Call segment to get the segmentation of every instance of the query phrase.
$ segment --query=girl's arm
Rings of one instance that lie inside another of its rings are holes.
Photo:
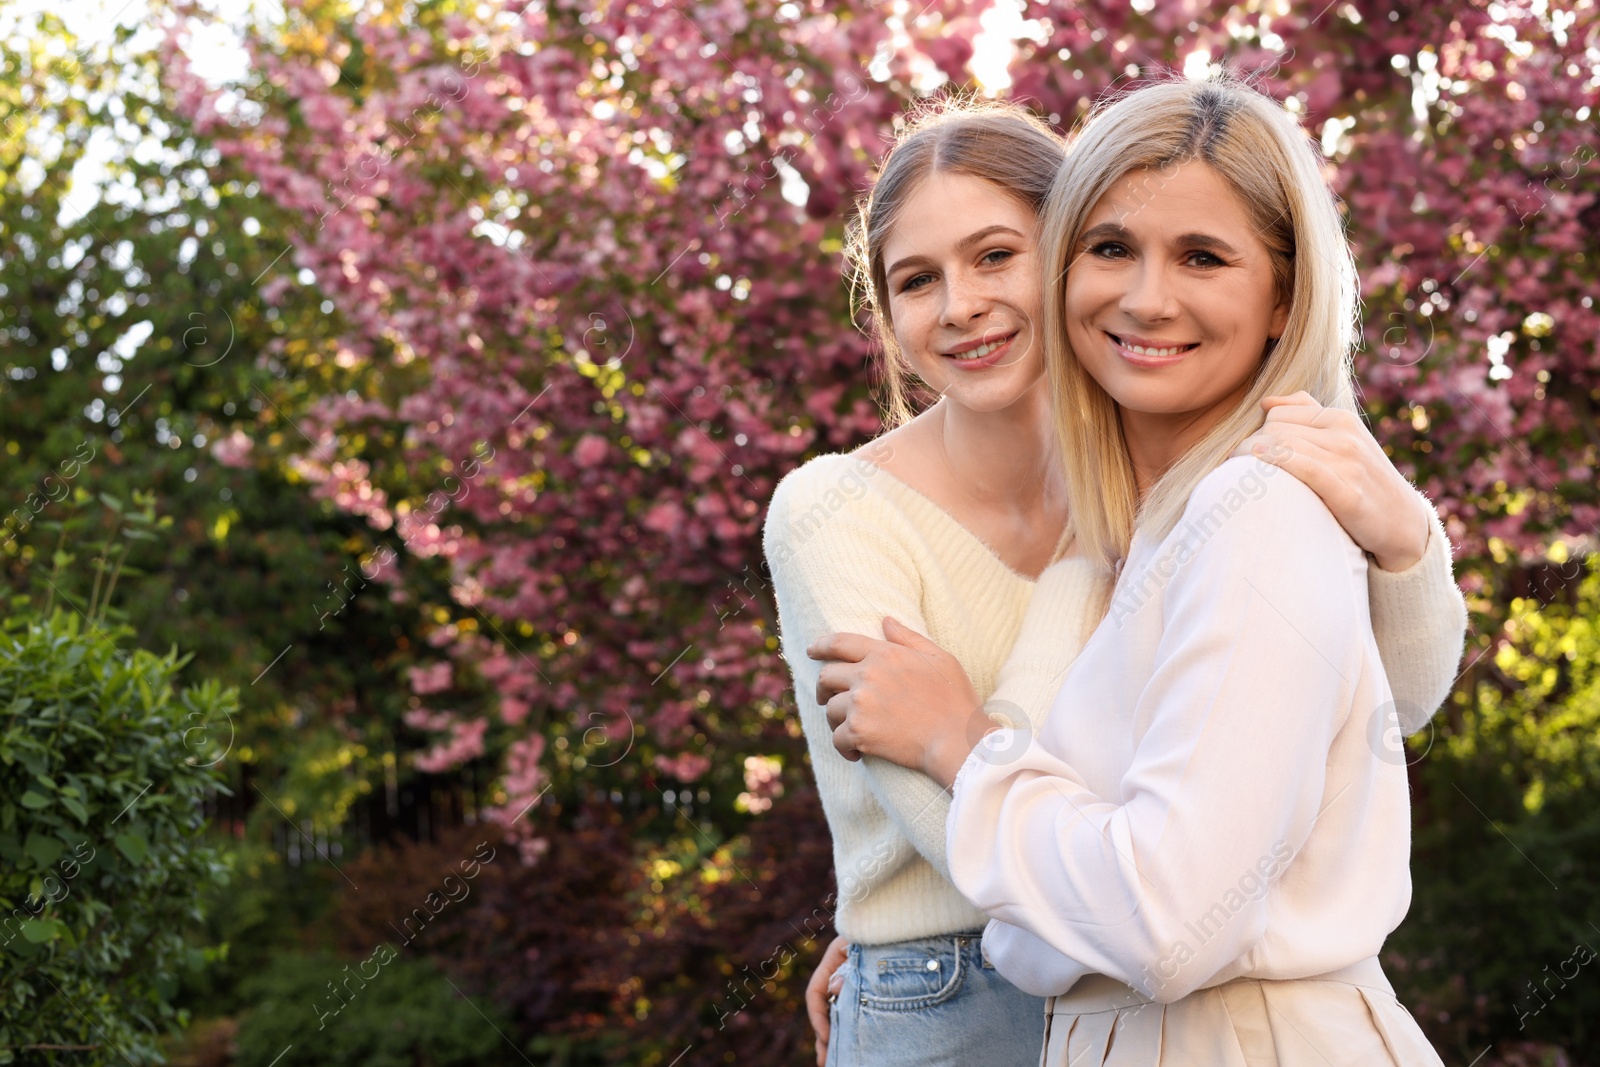
[[[1289,472],[1314,490],[1355,542],[1378,563],[1369,569],[1369,600],[1374,633],[1393,692],[1399,727],[1408,736],[1425,727],[1454,685],[1468,621],[1463,598],[1452,576],[1450,546],[1434,507],[1395,468],[1359,417],[1348,411],[1325,408],[1304,392],[1263,400],[1267,424],[1246,442],[1243,448]]]
[[[927,629],[920,610],[921,580],[904,547],[894,542],[892,508],[882,505],[883,516],[868,512],[866,499],[846,502],[842,507],[812,506],[827,495],[792,474],[774,493],[763,535],[780,617],[782,652],[794,679],[796,701],[813,765],[818,771],[845,760],[834,747],[824,708],[816,699],[818,680],[824,663],[807,655],[808,645],[836,630],[880,634],[884,616],[892,614],[920,630]],[[923,774],[871,757],[847,772],[864,775],[874,797],[909,843],[943,876],[948,878],[945,830],[950,794]],[[971,687],[959,668],[938,681]],[[882,863],[899,867],[910,855],[884,857]],[[801,479],[814,477],[817,472],[801,471]],[[851,887],[840,885],[840,894],[847,894]]]

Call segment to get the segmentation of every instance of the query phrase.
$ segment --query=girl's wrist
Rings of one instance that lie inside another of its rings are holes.
[[[1412,509],[1414,517],[1406,523],[1415,531],[1420,525],[1420,537],[1413,535],[1400,544],[1386,547],[1384,551],[1372,553],[1381,570],[1393,573],[1407,570],[1421,560],[1426,553],[1432,532],[1432,515],[1420,514],[1420,524],[1416,517],[1424,509],[1415,505],[1421,502],[1421,497],[1416,497]]]
[[[964,725],[955,723],[931,738],[924,751],[923,772],[947,790],[951,788],[960,770],[981,738],[989,732],[1002,727],[978,708]]]

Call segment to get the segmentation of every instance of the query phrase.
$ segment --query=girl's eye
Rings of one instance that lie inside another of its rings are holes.
[[[1015,254],[1009,249],[994,249],[984,255],[981,262],[988,265],[995,265],[1005,262]]]
[[[932,275],[927,273],[923,273],[908,278],[900,287],[901,291],[905,292],[920,288],[932,280]]]
[[[1128,254],[1127,248],[1119,242],[1111,241],[1105,241],[1092,246],[1088,250],[1089,254],[1100,258],[1115,259]]]

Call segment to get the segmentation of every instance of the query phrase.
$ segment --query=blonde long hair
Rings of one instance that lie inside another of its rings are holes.
[[[1335,200],[1321,172],[1322,158],[1293,117],[1276,101],[1227,76],[1204,81],[1168,81],[1150,84],[1098,104],[1073,142],[1042,213],[1040,245],[1047,270],[1044,333],[1054,414],[1066,475],[1071,530],[1080,552],[1109,571],[1126,555],[1136,527],[1162,537],[1177,523],[1195,485],[1264,422],[1259,403],[1266,396],[1304,390],[1326,406],[1356,410],[1350,365],[1357,310],[1356,273]],[[1102,196],[1129,171],[1169,168],[1199,160],[1213,168],[1241,197],[1254,228],[1268,248],[1279,296],[1291,300],[1285,331],[1267,350],[1253,383],[1238,405],[1159,477],[1141,502],[1116,403],[1086,371],[1069,345],[1063,303],[1068,272],[1089,215]]]
[[[891,427],[904,423],[914,415],[906,381],[910,370],[894,338],[883,251],[909,200],[928,177],[936,174],[965,175],[991,182],[999,194],[1008,195],[1036,214],[1042,209],[1060,169],[1065,152],[1065,139],[1029,110],[1017,104],[951,94],[930,100],[913,112],[879,167],[868,194],[861,198],[847,232],[846,251],[856,311],[866,310],[883,353],[882,376],[886,422]]]

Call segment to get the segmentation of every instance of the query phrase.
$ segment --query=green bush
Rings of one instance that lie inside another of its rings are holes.
[[[513,1032],[502,1011],[484,997],[474,996],[470,1004],[434,966],[420,958],[406,958],[405,947],[384,943],[366,957],[351,962],[329,955],[279,956],[266,971],[244,983],[243,993],[255,1006],[238,1031],[237,1067],[324,1067],[331,1064],[358,1064],[362,1067],[478,1067],[482,1064],[519,1062],[518,1051],[501,1035]]]
[[[184,1022],[171,1003],[181,974],[204,957],[187,945],[181,932],[199,920],[200,887],[227,874],[215,849],[203,841],[202,799],[216,784],[217,743],[236,707],[236,694],[212,682],[175,691],[172,681],[187,659],[115,647],[129,632],[58,610],[47,617],[25,613],[0,622],[0,1063],[138,1064],[160,1062],[153,1037]]]
[[[1438,1045],[1469,1061],[1494,1038],[1559,1045],[1579,1064],[1600,1063],[1600,814],[1594,802],[1600,787],[1600,566],[1593,560],[1570,600],[1515,599],[1486,679],[1457,697],[1453,724],[1445,726],[1418,767],[1412,911],[1388,946],[1406,965],[1395,981]]]

